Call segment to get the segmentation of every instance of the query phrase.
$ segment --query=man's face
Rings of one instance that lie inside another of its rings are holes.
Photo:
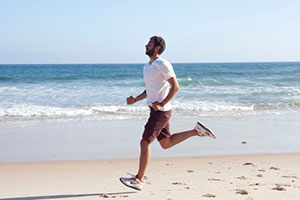
[[[155,55],[154,54],[154,51],[155,49],[153,40],[150,40],[146,46],[145,45],[146,49],[146,53],[145,51],[146,55],[151,56]]]

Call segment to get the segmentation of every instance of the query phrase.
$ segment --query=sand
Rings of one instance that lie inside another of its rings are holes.
[[[152,159],[146,174],[146,178],[143,191],[140,192],[126,187],[118,181],[120,176],[129,176],[136,173],[138,163],[137,159],[86,161],[25,162],[7,163],[0,163],[0,199],[15,200],[63,199],[95,199],[99,200],[104,199],[163,200],[215,199],[230,200],[234,199],[251,200],[267,199],[278,200],[300,200],[300,154],[277,154],[273,155],[255,155],[221,156],[179,158],[160,158]]]
[[[98,121],[51,122],[21,123],[8,123],[0,124],[0,162],[25,162],[32,161],[36,162],[43,161],[89,160],[132,159],[138,158],[140,149],[139,144],[147,118],[140,120]],[[253,117],[233,119],[227,118],[195,118],[171,119],[171,132],[174,133],[192,129],[198,120],[204,123],[216,133],[218,139],[201,138],[195,137],[187,140],[167,150],[163,150],[156,140],[151,146],[151,156],[156,158],[167,157],[196,157],[201,156],[259,154],[300,153],[300,136],[299,132],[300,128],[300,116],[274,116],[274,118],[253,116]]]

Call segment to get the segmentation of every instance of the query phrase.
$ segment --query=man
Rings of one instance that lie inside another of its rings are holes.
[[[140,145],[141,149],[140,153],[139,168],[137,175],[131,178],[125,178],[121,177],[120,180],[123,184],[137,190],[142,190],[143,186],[143,180],[148,163],[150,159],[150,144],[157,138],[162,148],[167,149],[193,136],[208,136],[212,138],[216,138],[213,132],[198,121],[194,129],[170,135],[169,120],[171,116],[172,110],[170,102],[179,90],[179,85],[177,81],[175,73],[171,64],[160,56],[164,51],[166,46],[163,38],[157,36],[153,36],[145,47],[146,47],[146,55],[149,55],[150,61],[144,67],[144,78],[146,89],[141,94],[136,97],[131,96],[127,98],[127,104],[131,105],[146,98],[147,100],[147,104],[150,108],[150,116],[146,124]]]

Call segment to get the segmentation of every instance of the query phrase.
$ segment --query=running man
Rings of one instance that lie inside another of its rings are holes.
[[[150,116],[144,128],[144,130],[140,144],[140,150],[139,169],[137,175],[131,178],[127,178],[121,177],[120,180],[124,185],[137,190],[142,190],[143,186],[143,180],[150,158],[150,147],[152,142],[157,139],[163,149],[167,149],[193,136],[208,136],[214,139],[216,138],[212,131],[200,122],[197,123],[194,129],[183,132],[172,134],[170,133],[169,122],[172,112],[170,102],[179,90],[179,87],[173,67],[168,61],[159,56],[164,52],[166,46],[163,38],[157,36],[153,36],[145,47],[146,47],[146,55],[149,55],[150,60],[144,67],[143,73],[146,89],[141,94],[136,97],[131,96],[127,98],[127,104],[130,105],[142,100],[146,98],[146,102],[150,109]]]

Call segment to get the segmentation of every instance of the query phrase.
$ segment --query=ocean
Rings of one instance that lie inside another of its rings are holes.
[[[33,122],[46,121],[76,121],[99,120],[118,120],[143,119],[148,117],[148,109],[143,100],[134,105],[126,106],[126,97],[139,95],[144,90],[143,71],[143,64],[53,64],[33,65],[27,64],[25,65],[0,65],[0,123],[21,123],[25,121]],[[177,63],[173,64],[181,90],[172,101],[174,118],[197,117],[227,117],[231,118],[251,116],[269,115],[274,116],[300,114],[300,62],[279,62],[275,63]]]

